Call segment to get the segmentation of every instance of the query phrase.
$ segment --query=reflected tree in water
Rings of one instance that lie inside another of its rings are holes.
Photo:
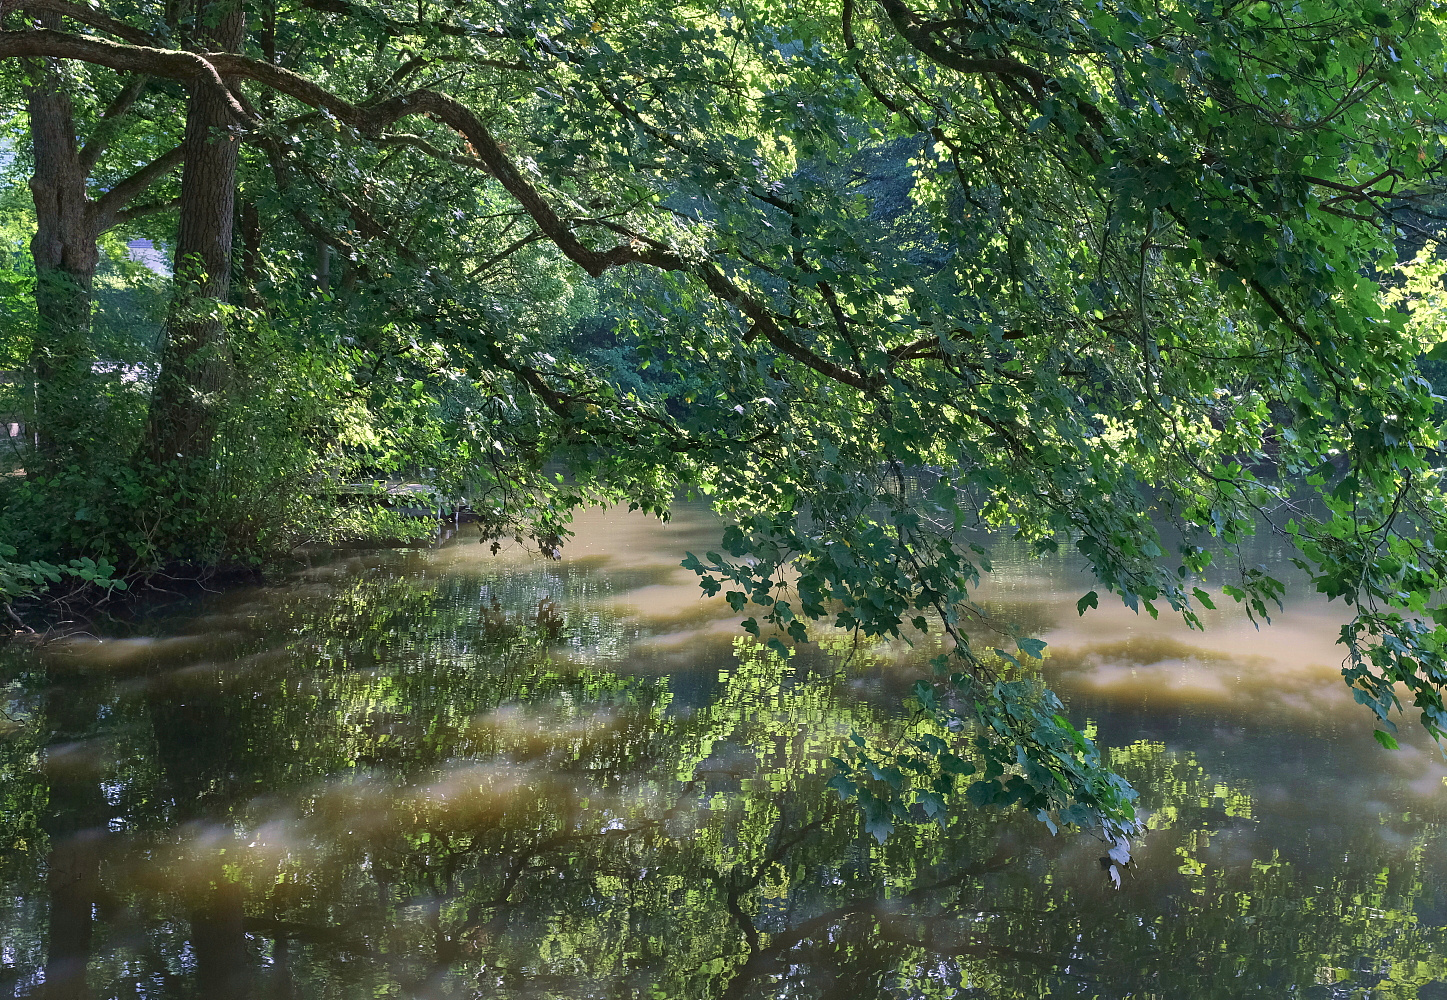
[[[1311,868],[1274,853],[1257,828],[1251,789],[1215,778],[1189,754],[1144,741],[1113,751],[1110,764],[1142,789],[1152,828],[1116,892],[1097,862],[1108,845],[1086,838],[1051,838],[1031,818],[971,813],[902,825],[882,844],[831,787],[835,757],[850,745],[893,746],[934,723],[900,716],[888,688],[894,657],[841,647],[813,660],[726,638],[699,653],[717,676],[710,688],[683,698],[670,677],[631,670],[627,652],[641,628],[610,613],[606,579],[570,568],[490,575],[421,576],[374,567],[323,585],[295,588],[212,623],[211,638],[166,646],[103,670],[75,651],[10,656],[9,733],[0,747],[4,872],[12,902],[2,934],[9,991],[23,995],[93,995],[634,997],[1277,996],[1341,978],[1384,996],[1415,996],[1418,985],[1447,979],[1447,944],[1427,868],[1441,829],[1431,817],[1409,824],[1400,842],[1369,828],[1352,830],[1339,863]],[[934,731],[966,753],[963,735]]]

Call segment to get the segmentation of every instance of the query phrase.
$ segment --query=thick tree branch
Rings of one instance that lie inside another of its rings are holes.
[[[156,36],[110,16],[99,10],[67,0],[24,0],[18,5],[21,10],[48,12],[58,14],[75,22],[112,35],[134,45],[150,47],[161,47],[162,43]]]
[[[44,29],[23,31],[0,31],[0,59],[48,57],[73,59],[125,72],[139,73],[185,81],[200,80],[218,89],[238,121],[245,122],[247,117],[210,61],[201,55],[176,49],[166,49],[134,44],[123,44],[92,37]]]
[[[177,197],[164,201],[132,206],[116,212],[111,226],[132,222],[138,219],[179,207],[181,198]]]
[[[941,31],[952,27],[946,22],[925,21],[902,0],[878,0],[897,32],[916,50],[941,66],[971,75],[989,74],[997,77],[1023,101],[1036,108],[1047,95],[1062,93],[1062,87],[1058,80],[1019,60],[1007,57],[969,55],[945,44],[938,37]],[[1098,107],[1076,95],[1069,95],[1068,101],[1103,139],[1108,131],[1108,123]],[[1054,126],[1063,130],[1099,163],[1102,153],[1087,135],[1066,130],[1058,120]]]
[[[874,97],[883,107],[907,121],[918,131],[925,131],[925,124],[911,110],[895,101],[883,93],[861,60],[855,60],[853,67],[856,75]],[[859,49],[853,30],[854,0],[844,0],[841,21],[842,35],[846,50],[856,53]]]
[[[697,268],[696,272],[715,296],[735,306],[752,324],[751,333],[761,333],[769,343],[786,356],[833,380],[865,392],[877,388],[878,380],[869,379],[816,354],[787,336],[770,310],[757,300],[746,294],[715,265],[710,263]]]
[[[90,207],[92,223],[97,233],[105,232],[120,219],[120,214],[127,204],[181,164],[185,154],[181,146],[177,146],[139,169],[115,185]]]
[[[79,155],[80,166],[88,176],[119,130],[124,117],[144,91],[150,78],[143,74],[136,74],[129,78],[119,93],[106,109]]]
[[[1048,76],[1030,66],[1015,59],[993,57],[981,58],[966,56],[944,45],[937,37],[939,26],[923,20],[901,0],[878,0],[898,32],[911,46],[941,65],[960,72],[973,74],[987,73],[1024,80],[1039,98],[1052,89]]]

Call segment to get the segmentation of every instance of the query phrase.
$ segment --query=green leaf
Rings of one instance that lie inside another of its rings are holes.
[[[1042,659],[1042,653],[1047,644],[1043,640],[1027,637],[1017,639],[1017,645],[1021,652],[1027,656],[1036,659]]]

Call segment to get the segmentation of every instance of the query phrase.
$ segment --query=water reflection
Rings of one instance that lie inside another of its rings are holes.
[[[1108,608],[1081,620],[1073,608],[1084,582],[1070,563],[1011,560],[988,596],[998,612],[1046,632],[1053,681],[1115,750],[1116,764],[1141,787],[1153,826],[1119,892],[1101,875],[1099,842],[1049,835],[1031,820],[964,811],[945,826],[903,828],[881,846],[826,786],[833,756],[851,736],[893,741],[909,723],[897,709],[925,651],[819,650],[785,660],[737,640],[726,604],[704,600],[677,563],[684,549],[708,547],[717,529],[702,513],[686,509],[668,526],[616,514],[592,514],[561,564],[458,541],[436,552],[367,554],[319,565],[285,586],[227,594],[113,633],[0,652],[0,882],[0,994],[33,997],[1056,997],[1447,997],[1447,916],[1441,756],[1420,745],[1382,753],[1337,678],[1332,609],[1304,603],[1262,634],[1224,608],[1205,636]]]

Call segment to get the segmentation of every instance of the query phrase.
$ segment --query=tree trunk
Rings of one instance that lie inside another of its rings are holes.
[[[175,290],[168,315],[161,370],[152,399],[146,447],[149,458],[158,465],[204,458],[212,446],[220,404],[230,379],[231,363],[222,311],[229,295],[239,141],[229,128],[234,122],[225,101],[213,88],[195,82],[190,85],[184,141],[185,163],[182,176],[180,218],[174,257]],[[197,20],[203,23],[219,13],[214,26],[200,29],[212,49],[234,51],[240,47],[244,31],[244,11],[238,2],[203,10]]]
[[[262,258],[261,253],[262,231],[259,209],[254,198],[246,198],[241,204],[238,214],[241,240],[241,277],[240,302],[253,309],[260,310],[264,308],[264,301],[259,291],[262,277]]]
[[[35,387],[33,427],[38,437],[38,467],[49,472],[71,462],[84,462],[94,445],[96,390],[90,334],[91,292],[100,255],[88,210],[87,173],[80,161],[71,98],[50,61],[33,66],[34,78],[27,92],[36,167],[30,182],[38,223],[31,245],[36,272],[37,323],[30,358]],[[48,13],[39,15],[47,28],[61,28],[59,15]]]

